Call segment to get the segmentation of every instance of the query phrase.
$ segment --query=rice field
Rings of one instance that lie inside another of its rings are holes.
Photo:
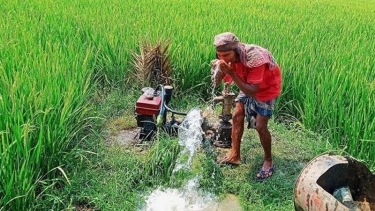
[[[169,48],[174,70],[174,85],[179,93],[194,92],[208,98],[210,87],[209,63],[214,57],[213,36],[224,31],[233,31],[243,42],[257,44],[269,49],[274,55],[283,70],[283,93],[277,104],[277,116],[294,116],[302,126],[324,134],[332,145],[365,162],[374,170],[375,150],[375,75],[374,60],[375,2],[370,0],[347,1],[333,0],[281,0],[227,1],[198,0],[194,1],[180,0],[115,0],[111,1],[91,0],[84,1],[74,0],[55,1],[49,0],[23,1],[18,0],[12,1],[0,0],[1,5],[0,34],[0,130],[1,138],[0,157],[0,210],[26,210],[42,192],[46,184],[42,181],[51,180],[57,176],[65,177],[67,161],[73,157],[77,145],[85,138],[94,114],[90,112],[92,105],[92,94],[97,87],[125,86],[130,88],[131,52],[137,52],[141,43],[165,40],[171,43]]]

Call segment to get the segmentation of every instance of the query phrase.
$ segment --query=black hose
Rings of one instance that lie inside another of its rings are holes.
[[[170,108],[165,104],[164,103],[164,108],[165,106],[166,110],[174,114],[181,115],[187,116],[186,115],[188,114],[186,113],[173,110]]]
[[[165,93],[164,86],[160,84],[155,90],[155,94],[160,86],[161,90],[161,94],[160,92],[159,94],[161,98],[161,102],[159,110],[159,115],[157,116],[156,125],[158,126],[162,126],[165,122],[165,118],[166,116],[164,104],[165,98],[164,100],[165,96]]]
[[[185,116],[188,114],[186,113],[173,110],[166,105],[165,98],[165,89],[163,85],[161,83],[155,90],[155,95],[159,87],[161,89],[159,95],[161,98],[161,104],[159,110],[159,114],[157,118],[156,125],[158,126],[162,126],[164,123],[165,125],[166,117],[166,111],[168,111],[172,113],[173,114],[183,115]]]

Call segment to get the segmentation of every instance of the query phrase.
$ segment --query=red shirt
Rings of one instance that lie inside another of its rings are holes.
[[[247,67],[240,62],[233,64],[233,68],[235,72],[241,80],[250,84],[259,84],[259,88],[255,96],[256,99],[263,102],[268,101],[275,98],[280,95],[281,92],[282,78],[280,69],[278,65],[275,66],[273,70],[269,70],[268,65],[264,64],[257,67],[251,68]],[[232,82],[231,76],[227,75],[222,79],[227,82]]]

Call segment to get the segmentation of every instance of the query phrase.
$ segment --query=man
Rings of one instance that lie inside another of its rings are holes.
[[[213,81],[216,88],[223,79],[226,82],[233,83],[239,88],[240,92],[236,99],[236,103],[232,117],[233,122],[231,135],[232,139],[232,146],[230,154],[223,159],[218,161],[218,165],[239,165],[241,161],[240,152],[240,146],[244,128],[244,121],[245,115],[250,124],[251,117],[255,118],[255,128],[259,135],[260,141],[264,151],[263,165],[257,176],[258,180],[262,181],[272,175],[275,169],[271,152],[271,136],[268,127],[268,122],[273,113],[275,103],[276,99],[281,93],[282,78],[280,69],[273,56],[268,50],[253,44],[247,44],[241,43],[236,35],[230,32],[224,32],[214,37],[214,43],[216,50],[217,59],[211,62],[213,70],[218,69],[217,73],[214,73]]]

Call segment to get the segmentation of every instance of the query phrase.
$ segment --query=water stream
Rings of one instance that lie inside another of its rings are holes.
[[[213,109],[214,107],[214,102],[213,100],[216,95],[215,94],[215,87],[216,89],[215,84],[216,78],[218,73],[221,72],[219,64],[220,64],[220,60],[218,60],[215,62],[215,66],[212,68],[214,68],[212,76],[211,98],[210,108]]]
[[[216,60],[213,65],[212,68],[211,73],[212,71],[212,75],[211,94],[211,99],[209,102],[209,106],[205,109],[203,111],[203,117],[208,119],[210,123],[211,122],[215,122],[213,120],[216,118],[215,113],[215,105],[214,98],[216,97],[215,93],[215,89],[216,89],[214,81],[216,81],[216,78],[219,72],[221,71],[219,66],[220,60]]]
[[[179,144],[184,147],[184,148],[180,154],[180,156],[177,161],[177,163],[173,171],[176,172],[182,169],[187,170],[191,169],[192,160],[198,148],[202,142],[202,134],[203,134],[201,126],[203,122],[203,118],[202,118],[200,109],[194,108],[187,115],[183,121],[179,126],[178,134],[179,140]],[[183,159],[187,156],[187,160]]]
[[[205,211],[210,210],[217,205],[216,198],[213,194],[201,191],[198,187],[199,185],[199,180],[200,176],[197,174],[191,179],[185,182],[183,187],[178,189],[174,188],[169,188],[165,189],[159,188],[155,190],[145,198],[146,206],[142,211]],[[202,132],[201,125],[203,121],[200,109],[194,108],[189,112],[180,125],[179,130],[179,144],[184,147],[180,154],[173,171],[173,175],[183,171],[192,173],[191,167],[193,158],[196,154],[197,150],[202,142]]]

